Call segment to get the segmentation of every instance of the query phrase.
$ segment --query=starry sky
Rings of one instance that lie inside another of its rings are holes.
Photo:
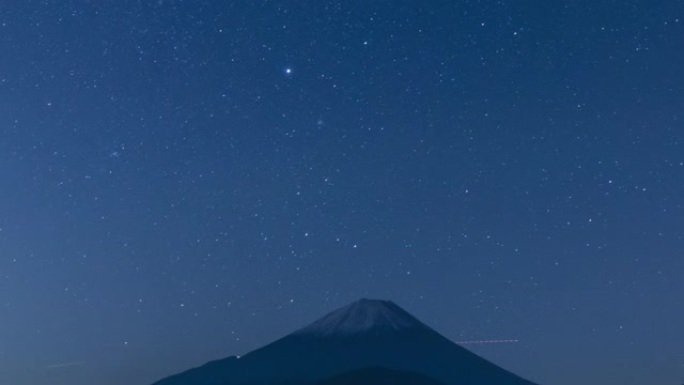
[[[684,6],[680,1],[508,1],[387,1],[28,0],[0,5],[0,383],[16,385],[146,385],[164,376],[225,356],[246,353],[311,322],[327,312],[362,297],[391,299],[453,341],[517,339],[517,343],[467,345],[469,349],[541,385],[599,384],[675,384],[684,381],[684,270]]]

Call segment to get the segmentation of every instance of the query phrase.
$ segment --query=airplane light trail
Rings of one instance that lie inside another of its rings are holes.
[[[513,343],[517,343],[520,341],[517,339],[500,339],[498,340],[482,340],[460,341],[455,341],[455,343],[460,344],[492,344]]]
[[[85,364],[85,361],[79,361],[77,362],[72,362],[55,364],[47,365],[46,368],[48,369],[65,368],[69,367],[78,366]]]

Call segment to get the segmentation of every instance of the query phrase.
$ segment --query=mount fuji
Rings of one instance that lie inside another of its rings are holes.
[[[364,384],[369,383],[427,385],[439,384],[446,385],[535,385],[530,382],[472,353],[442,336],[391,301],[361,299],[326,315],[318,320],[280,339],[241,357],[234,356],[211,362],[199,367],[157,381],[152,385],[275,385]]]

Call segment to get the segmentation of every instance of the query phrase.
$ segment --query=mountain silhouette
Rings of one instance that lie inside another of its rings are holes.
[[[444,385],[444,384],[428,377],[420,374],[377,367],[359,369],[338,375],[316,382],[315,385],[376,385],[380,384],[385,385]]]
[[[202,366],[159,380],[155,385],[310,385],[330,377],[365,368],[379,367],[392,370],[411,372],[434,379],[446,385],[535,385],[472,353],[444,337],[390,301],[362,299],[332,312],[311,324],[265,346],[240,357],[232,357],[210,362]]]

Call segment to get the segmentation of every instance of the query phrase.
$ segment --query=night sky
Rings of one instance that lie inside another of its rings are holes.
[[[390,299],[453,341],[517,339],[517,343],[466,345],[469,349],[522,376],[545,385],[608,384],[679,384],[684,377],[684,216],[684,3],[677,1],[360,1],[22,0],[0,4],[0,383],[15,385],[143,385],[213,359],[249,352],[361,297]]]

